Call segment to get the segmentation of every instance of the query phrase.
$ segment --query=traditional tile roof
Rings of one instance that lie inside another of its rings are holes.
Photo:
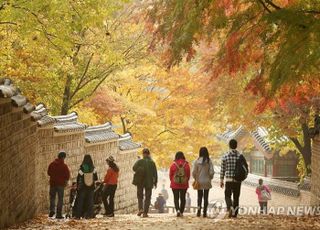
[[[59,133],[71,132],[75,132],[85,130],[86,126],[85,124],[79,123],[78,124],[77,118],[78,120],[78,116],[76,112],[73,112],[67,115],[54,116],[51,118],[55,119],[54,128],[55,131]]]
[[[15,107],[21,107],[23,108],[23,112],[27,114],[31,113],[35,108],[35,106],[28,102],[28,99],[20,93],[19,89],[16,88],[10,79],[0,79],[0,98],[10,98],[11,100],[12,105]]]
[[[119,148],[121,151],[137,149],[141,147],[141,144],[136,143],[132,141],[132,137],[131,136],[128,132],[127,134],[121,135],[119,141]]]
[[[269,133],[267,129],[263,127],[258,127],[255,131],[251,132],[251,136],[253,137],[256,148],[260,150],[265,156],[265,157],[269,159],[272,158],[272,155],[274,152],[271,147],[272,141],[268,140]],[[281,136],[274,141],[278,143],[286,142],[288,141],[288,137],[284,136]]]
[[[112,124],[109,122],[107,122],[106,124],[88,127],[85,131],[85,141],[89,143],[95,143],[113,140],[115,140],[119,138],[119,135],[114,132],[112,128]]]
[[[219,140],[223,141],[227,143],[228,142],[232,139],[234,139],[238,140],[242,138],[246,133],[246,131],[243,126],[240,126],[239,128],[234,131],[231,127],[227,127],[227,129],[224,133],[220,134],[217,135],[218,140]]]
[[[0,79],[0,98],[9,98],[13,97],[13,96],[18,94],[18,90],[17,89],[12,83],[10,79]]]
[[[232,139],[240,140],[242,137],[248,134],[252,137],[256,148],[261,152],[264,154],[267,159],[271,159],[273,156],[274,151],[272,149],[270,145],[271,141],[268,140],[268,136],[269,134],[266,128],[262,127],[259,127],[255,130],[251,132],[247,132],[243,126],[240,126],[238,129],[234,130],[231,129],[231,127],[227,127],[227,129],[224,133],[217,135],[217,139],[221,141],[223,141],[227,143]],[[276,140],[277,142],[281,142],[289,140],[284,136]]]
[[[254,143],[257,149],[261,151],[264,155],[269,156],[269,154],[272,158],[272,150],[267,139],[268,132],[265,128],[261,127],[258,127],[256,131],[251,132],[251,136],[253,137]],[[269,158],[271,157],[266,157]]]
[[[35,107],[35,109],[31,114],[32,119],[37,122],[39,126],[42,126],[42,120],[46,117],[50,117],[46,114],[48,114],[46,107],[45,108],[44,104],[41,103],[39,104]]]

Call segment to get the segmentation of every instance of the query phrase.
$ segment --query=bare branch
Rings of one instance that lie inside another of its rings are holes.
[[[0,25],[3,24],[16,25],[17,25],[17,23],[8,21],[0,21]]]
[[[78,91],[82,88],[82,84],[85,78],[89,68],[91,62],[94,54],[92,53],[89,58],[87,63],[86,64],[84,71],[80,79],[80,80],[71,96],[69,97],[72,99]]]

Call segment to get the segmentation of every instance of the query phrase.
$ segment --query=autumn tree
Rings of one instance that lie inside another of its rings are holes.
[[[211,111],[207,100],[204,96],[206,83],[202,75],[195,76],[191,74],[188,65],[173,69],[168,71],[157,64],[155,59],[149,57],[143,65],[136,68],[120,72],[112,77],[116,79],[107,82],[103,85],[104,90],[94,96],[92,100],[87,105],[93,107],[98,114],[109,114],[112,121],[118,131],[124,133],[128,132],[132,134],[136,141],[140,141],[152,150],[155,158],[161,167],[166,167],[171,162],[176,151],[180,150],[186,152],[189,161],[193,159],[197,156],[200,147],[205,145],[211,150],[212,154],[217,154],[213,129],[211,119]]]
[[[304,157],[305,164],[309,166],[311,153],[308,131],[310,126],[313,114],[318,110],[319,106],[315,99],[317,93],[312,92],[319,92],[319,47],[316,42],[320,40],[320,23],[319,19],[320,11],[319,1],[295,1],[279,0],[239,1],[235,0],[219,1],[196,0],[188,1],[164,1],[160,0],[152,2],[148,9],[150,23],[147,27],[153,32],[154,38],[151,49],[156,50],[159,45],[164,49],[162,57],[166,65],[170,67],[179,63],[184,59],[189,60],[193,59],[198,60],[200,69],[214,82],[218,77],[230,78],[243,84],[243,91],[252,94],[256,101],[253,111],[257,114],[264,113],[269,121],[277,121],[278,127],[284,134],[290,136],[297,149]],[[291,98],[297,98],[296,92],[306,87],[311,90],[299,96],[304,103],[305,109],[298,103],[293,104]],[[292,135],[292,126],[301,131]],[[296,109],[283,109],[289,104]],[[206,47],[204,52],[199,52],[201,46]],[[241,104],[247,104],[244,99]],[[256,114],[255,119],[259,119]]]
[[[110,75],[139,61],[145,55],[141,51],[145,49],[144,32],[143,28],[128,19],[135,9],[128,7],[124,8],[125,1],[56,1],[52,2],[36,1],[3,1],[1,5],[1,21],[4,22],[0,26],[2,37],[0,41],[6,43],[6,50],[1,72],[18,80],[26,90],[31,82],[34,88],[38,80],[37,88],[42,91],[41,99],[46,98],[54,113],[66,114],[70,109],[74,109],[92,95]]]

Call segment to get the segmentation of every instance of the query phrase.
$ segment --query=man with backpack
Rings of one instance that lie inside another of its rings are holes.
[[[222,158],[221,164],[220,181],[220,187],[223,188],[225,187],[225,198],[228,214],[229,212],[229,217],[237,217],[239,209],[239,199],[241,187],[241,182],[247,178],[248,172],[248,166],[244,156],[237,151],[237,141],[233,139],[229,143],[230,150]],[[233,194],[233,200],[230,198]],[[224,185],[224,178],[226,183]]]
[[[63,203],[64,193],[64,189],[70,177],[70,172],[68,167],[64,162],[65,157],[66,159],[66,153],[62,151],[58,154],[58,158],[56,159],[49,165],[47,173],[50,178],[50,189],[49,193],[50,199],[50,210],[49,217],[53,217],[56,213],[56,218],[59,219],[63,219],[62,213]],[[55,211],[55,202],[56,196],[58,196],[57,208]]]
[[[156,188],[158,179],[157,172],[156,164],[155,163],[151,158],[149,149],[144,148],[146,149],[143,149],[143,159],[139,159],[135,164],[133,167],[133,171],[135,172],[133,180],[133,184],[137,186],[137,191],[138,205],[139,211],[137,215],[140,216],[144,217],[148,217],[149,205],[150,207],[152,192],[152,187]],[[145,197],[144,201],[143,203],[143,197]],[[145,196],[144,195],[145,192]]]

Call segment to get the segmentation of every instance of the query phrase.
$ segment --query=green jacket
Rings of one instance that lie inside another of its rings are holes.
[[[152,188],[152,187],[157,185],[157,181],[158,179],[157,174],[157,170],[155,162],[149,157],[145,157],[145,158],[138,160],[133,167],[133,170],[135,173],[133,180],[133,184],[137,186],[142,186],[146,188]]]

